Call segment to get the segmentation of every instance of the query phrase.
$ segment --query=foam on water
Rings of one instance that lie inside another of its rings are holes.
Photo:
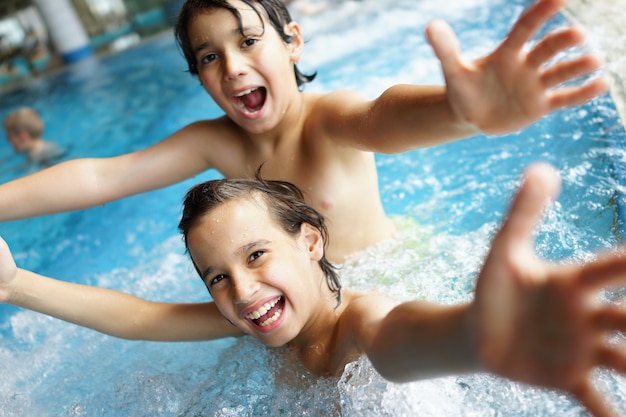
[[[395,384],[382,380],[365,358],[349,365],[341,378],[315,378],[297,364],[288,349],[272,349],[251,338],[195,343],[158,343],[121,341],[29,312],[20,312],[10,318],[14,342],[1,346],[0,357],[3,377],[0,383],[0,415],[5,416],[174,416],[178,415],[251,416],[297,415],[392,416],[411,415],[430,416],[453,415],[466,416],[501,415],[531,416],[552,415],[555,409],[560,415],[583,416],[584,410],[565,396],[509,382],[487,375],[452,377],[406,384]],[[386,292],[401,299],[424,299],[447,303],[463,302],[470,298],[476,273],[496,224],[462,235],[432,234],[432,228],[412,223],[403,227],[397,237],[384,242],[351,259],[341,271],[345,285],[351,288]],[[186,258],[178,249],[179,239],[171,239],[154,250],[153,262],[128,270],[115,270],[97,277],[96,284],[105,287],[113,286],[146,298],[186,301],[203,301],[209,297]],[[553,209],[538,232],[543,235],[557,232],[559,242],[578,240],[567,221],[551,221],[560,215]],[[624,379],[605,372],[598,377],[599,384],[609,390],[614,398],[624,398]],[[591,256],[579,248],[577,258]]]

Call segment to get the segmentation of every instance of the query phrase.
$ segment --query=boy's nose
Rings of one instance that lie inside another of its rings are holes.
[[[245,59],[238,54],[234,53],[225,54],[223,59],[224,63],[224,69],[225,77],[231,80],[236,79],[241,76],[245,74]]]
[[[236,304],[244,304],[250,302],[253,298],[259,288],[259,283],[252,275],[248,274],[239,274],[237,278],[233,279],[233,299]]]

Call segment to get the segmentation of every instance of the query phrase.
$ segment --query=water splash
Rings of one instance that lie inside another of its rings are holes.
[[[296,364],[286,349],[270,349],[249,338],[197,343],[157,343],[121,341],[29,312],[10,311],[0,324],[0,413],[1,417],[90,416],[275,416],[404,416],[509,416],[583,416],[585,411],[565,396],[512,383],[484,374],[402,384],[385,382],[364,358],[349,365],[341,378],[315,378]],[[422,299],[451,304],[470,300],[477,272],[519,181],[522,168],[537,158],[555,164],[563,176],[563,194],[536,231],[538,254],[549,259],[591,260],[594,251],[612,246],[621,239],[622,218],[615,213],[624,193],[614,174],[616,166],[624,165],[622,146],[625,136],[610,97],[604,96],[581,108],[557,112],[525,130],[502,138],[477,137],[469,141],[391,156],[376,156],[385,209],[394,216],[400,230],[398,235],[347,260],[340,274],[347,288],[382,291],[401,300]],[[175,229],[181,196],[198,178],[180,185],[88,211],[0,225],[3,235],[13,237],[19,264],[55,276],[70,276],[77,281],[120,289],[149,299],[189,302],[208,300],[208,293],[194,272]],[[499,41],[528,1],[454,0],[443,8],[436,2],[362,0],[355,14],[354,2],[343,2],[331,11],[301,19],[307,43],[303,68],[319,71],[310,92],[352,87],[371,97],[390,84],[400,82],[441,83],[440,70],[422,33],[427,21],[438,16],[452,23],[468,56],[480,55]],[[73,149],[79,153],[103,156],[144,147],[189,122],[220,114],[195,80],[181,75],[184,66],[170,38],[161,39],[102,61],[102,65],[61,75],[18,94],[3,96],[2,106],[25,102],[45,111],[55,138],[91,138]],[[626,383],[611,372],[598,372],[597,382],[619,404],[625,404]],[[134,74],[130,85],[122,84],[126,74]],[[164,76],[153,78],[155,64]]]

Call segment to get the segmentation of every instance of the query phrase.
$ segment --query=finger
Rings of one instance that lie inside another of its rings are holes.
[[[565,3],[565,0],[539,0],[531,6],[523,13],[510,32],[504,43],[508,46],[517,49],[521,49],[526,42],[533,36],[544,23],[561,9]]]
[[[600,330],[609,331],[617,331],[626,332],[626,309],[616,306],[607,306],[594,313],[591,320],[592,326]]]
[[[623,350],[618,348],[615,346],[606,345],[599,349],[596,355],[597,362],[597,366],[603,368],[610,369],[622,374],[626,374],[626,354]]]
[[[553,32],[549,34],[536,44],[528,54],[527,57],[527,62],[531,65],[537,67],[546,62],[560,52],[572,47],[579,45],[585,41],[585,33],[580,29],[576,27],[569,27],[569,28]]]
[[[578,277],[579,282],[583,285],[591,289],[598,289],[602,287],[613,286],[615,287],[626,284],[626,249],[619,252],[603,254],[598,257],[595,261],[583,265]]]
[[[460,67],[461,61],[461,56],[459,42],[452,28],[445,22],[441,20],[435,20],[428,25],[426,29],[427,38],[435,54],[441,63],[442,68],[444,72],[444,76],[449,74],[452,69]]]
[[[614,417],[615,415],[613,411],[606,402],[603,395],[594,387],[592,386],[590,382],[587,382],[572,392],[578,399],[594,417]]]
[[[542,83],[546,88],[550,88],[566,82],[574,80],[598,70],[602,67],[602,61],[597,57],[593,55],[586,55],[581,57],[574,59],[557,63],[547,68],[541,76]]]
[[[533,230],[540,219],[542,212],[548,201],[555,198],[560,188],[560,180],[554,168],[547,164],[541,163],[531,165],[525,172],[522,183],[519,190],[510,207],[508,216],[501,229],[500,235],[510,242],[527,241],[530,237]]]
[[[548,99],[548,106],[553,111],[559,108],[574,106],[582,104],[607,91],[609,87],[609,82],[605,77],[601,77],[586,83],[580,86],[561,88],[552,92]]]

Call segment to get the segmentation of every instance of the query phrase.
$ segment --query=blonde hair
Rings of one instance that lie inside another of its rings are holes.
[[[8,132],[15,133],[26,132],[33,138],[38,138],[42,136],[44,127],[44,123],[42,119],[36,111],[28,107],[22,107],[12,112],[5,118],[4,122],[5,130]]]

